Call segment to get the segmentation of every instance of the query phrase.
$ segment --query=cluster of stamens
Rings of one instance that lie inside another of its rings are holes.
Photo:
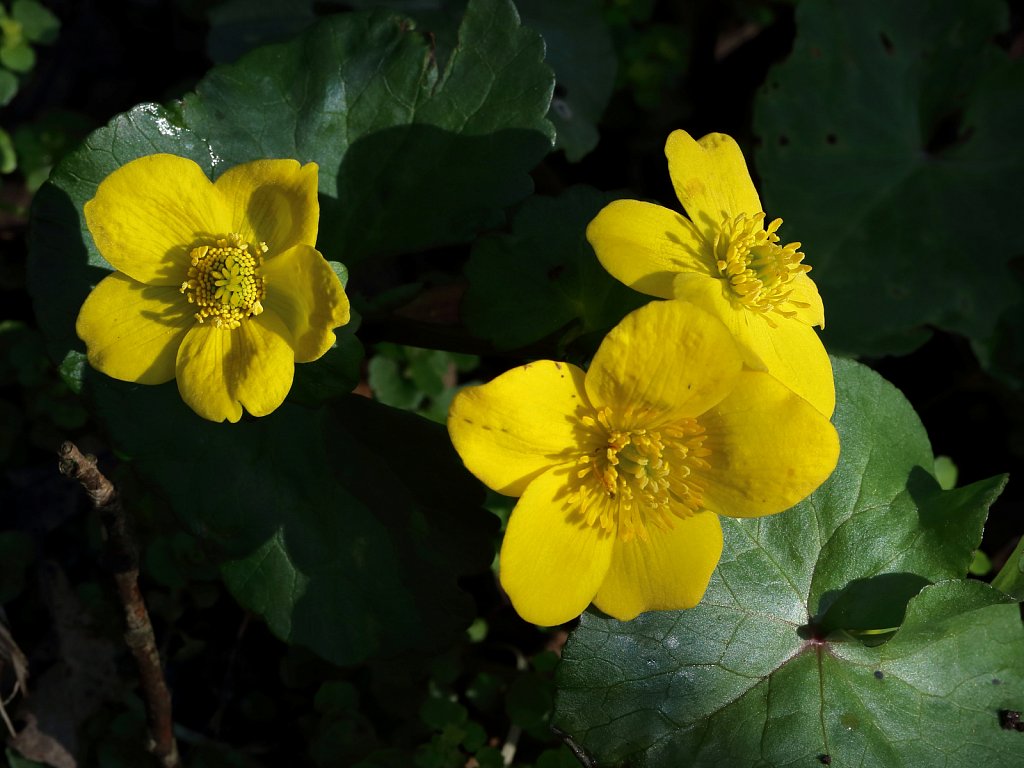
[[[617,427],[611,410],[604,406],[593,416],[583,416],[581,422],[592,435],[595,448],[577,459],[575,475],[575,499],[587,524],[617,535],[624,541],[649,539],[648,525],[671,530],[673,517],[685,518],[700,510],[703,504],[702,488],[692,470],[708,467],[705,459],[711,452],[703,446],[706,436],[704,428],[694,419],[676,420],[657,429]]]
[[[799,249],[802,243],[796,242],[782,246],[778,245],[780,238],[776,233],[783,219],[777,218],[764,227],[765,214],[760,212],[752,216],[741,214],[734,218],[725,218],[713,243],[714,255],[719,272],[729,284],[736,299],[746,307],[763,314],[768,322],[774,326],[771,313],[793,318],[796,314],[795,308],[805,308],[809,305],[791,298],[793,278],[810,271],[811,267],[802,263],[804,255]]]
[[[234,232],[225,238],[217,240],[215,245],[200,245],[191,250],[187,278],[179,289],[198,310],[194,315],[199,324],[209,320],[218,329],[236,329],[246,317],[259,315],[263,310],[262,301],[266,295],[265,278],[258,273],[268,246],[262,242],[253,246]]]

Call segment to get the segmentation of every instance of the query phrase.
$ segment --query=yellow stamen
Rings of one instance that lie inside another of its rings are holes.
[[[215,246],[199,245],[190,251],[190,265],[180,290],[198,309],[194,316],[199,323],[209,320],[218,328],[230,330],[238,327],[245,318],[258,315],[263,311],[262,301],[266,296],[265,281],[259,269],[269,246],[262,242],[254,246],[244,241],[238,233],[231,233],[225,238],[217,240]]]
[[[735,299],[749,309],[762,313],[768,322],[773,326],[772,312],[788,318],[797,315],[792,307],[806,307],[804,303],[791,299],[792,281],[796,276],[810,271],[811,267],[802,263],[804,255],[799,249],[802,243],[796,242],[782,246],[778,245],[780,238],[776,233],[783,221],[777,218],[764,227],[765,214],[760,212],[752,216],[741,214],[734,218],[726,218],[721,224],[713,245],[717,269],[730,286]]]
[[[649,540],[649,526],[664,530],[672,528],[673,518],[686,518],[703,507],[702,485],[694,478],[694,471],[708,466],[705,458],[711,454],[703,445],[706,436],[704,428],[694,419],[681,419],[654,429],[625,426],[617,420],[609,407],[598,409],[595,417],[583,417],[582,423],[593,436],[594,449],[577,459],[575,500],[579,503],[586,524],[617,534],[622,541]]]

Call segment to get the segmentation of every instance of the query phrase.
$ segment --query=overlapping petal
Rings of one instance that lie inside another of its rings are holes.
[[[227,201],[232,214],[230,231],[239,233],[247,240],[267,243],[269,250],[267,256],[269,261],[296,245],[315,246],[319,219],[318,186],[318,167],[316,163],[301,165],[293,159],[268,159],[237,165],[224,172],[214,184]]]
[[[735,140],[725,134],[713,133],[696,140],[683,130],[675,130],[668,137],[665,148],[671,179],[678,198],[692,221],[707,240],[712,240],[723,219],[743,214],[750,216],[762,211],[760,200],[752,181],[741,150]]]
[[[669,530],[652,529],[648,542],[617,540],[610,566],[593,602],[601,610],[619,620],[629,620],[648,610],[677,610],[693,607],[701,600],[721,555],[723,540],[719,518],[711,512],[700,512],[690,517],[672,520],[673,527]]]
[[[286,324],[294,341],[295,361],[301,363],[319,359],[336,341],[333,329],[347,323],[350,318],[349,301],[340,280],[319,252],[307,245],[297,245],[278,256],[265,262],[262,271],[267,280],[267,294],[263,302],[267,310],[276,313]]]
[[[572,502],[568,487],[573,465],[549,468],[530,482],[510,517],[500,555],[500,581],[518,613],[527,621],[546,626],[558,625],[576,617],[587,607],[600,587],[611,562],[615,536],[601,528],[587,525]]]
[[[691,222],[680,214],[654,204],[632,200],[618,200],[604,207],[587,227],[587,238],[604,268],[617,279],[637,291],[662,298],[672,298],[672,280],[680,272],[694,272],[708,276],[717,274],[707,243]]]
[[[742,367],[741,355],[727,328],[720,320],[688,303],[673,301],[655,301],[629,315],[605,337],[586,376],[586,391],[595,407],[609,406],[616,415],[630,408],[642,419],[645,412],[669,419],[693,417],[703,413],[728,395]]]
[[[76,332],[86,343],[88,360],[93,367],[116,379],[147,384],[158,384],[174,379],[177,349],[185,335],[195,322],[193,312],[177,287],[144,285],[116,271],[101,280],[88,296],[81,309],[76,324]]]
[[[755,517],[784,511],[813,492],[833,472],[839,456],[839,439],[834,427],[821,412],[766,373],[744,371],[729,396],[699,420],[707,433],[705,445],[711,452],[707,468],[701,471],[705,506],[716,513],[736,517]]]
[[[580,417],[592,411],[584,384],[584,372],[573,365],[548,361],[539,361],[508,371],[485,385],[466,388],[457,394],[449,410],[448,429],[452,442],[469,470],[491,488],[506,495],[521,496],[533,479],[551,467],[572,459],[580,450]]]
[[[167,154],[154,154],[131,161],[106,177],[98,186],[95,197],[84,205],[86,222],[100,253],[117,270],[138,281],[149,285],[180,286],[189,248],[197,242],[224,235],[231,230],[231,212],[225,200],[196,163],[185,158]]]
[[[745,364],[751,369],[767,371],[792,390],[809,401],[824,415],[831,416],[835,405],[835,393],[832,367],[826,350],[814,329],[797,319],[773,315],[770,322],[760,313],[735,309],[724,281],[707,279],[691,273],[678,275],[674,283],[677,299],[696,305],[719,318],[728,328],[742,353]]]
[[[184,401],[201,416],[210,420],[237,422],[241,417],[243,407],[254,416],[268,415],[283,402],[291,386],[294,373],[294,356],[290,334],[284,322],[273,313],[266,312],[249,319],[236,329],[227,331],[208,325],[196,325],[185,337],[178,352],[176,374],[179,390]]]

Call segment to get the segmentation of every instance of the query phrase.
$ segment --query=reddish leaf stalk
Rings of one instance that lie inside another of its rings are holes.
[[[99,470],[95,457],[84,455],[72,442],[64,442],[59,452],[61,474],[79,481],[100,515],[104,528],[106,543],[105,559],[112,572],[126,617],[125,640],[136,661],[150,730],[150,743],[146,746],[164,768],[179,768],[180,761],[173,730],[171,696],[165,680],[151,622],[138,584],[139,564],[138,549],[115,487]]]

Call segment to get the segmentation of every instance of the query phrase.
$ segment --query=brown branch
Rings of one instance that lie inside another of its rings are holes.
[[[180,761],[173,730],[171,698],[165,681],[150,619],[138,584],[139,566],[138,549],[115,487],[99,470],[95,457],[83,455],[73,443],[65,441],[59,452],[61,473],[80,482],[102,519],[106,538],[105,560],[112,571],[126,619],[125,639],[136,661],[146,707],[150,733],[149,751],[157,757],[163,768],[179,768]]]

